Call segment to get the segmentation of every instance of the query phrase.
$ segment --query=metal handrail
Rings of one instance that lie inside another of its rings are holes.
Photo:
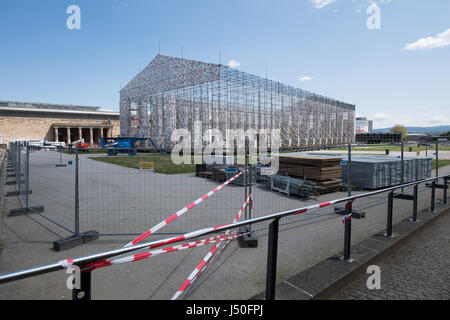
[[[357,195],[350,196],[315,205],[275,213],[261,217],[246,220],[214,228],[201,229],[184,235],[195,234],[191,239],[240,227],[278,219],[291,215],[318,209],[320,208],[371,196],[395,190],[403,187],[414,186],[430,181],[435,181],[439,179],[449,179],[450,175],[445,175],[408,183],[387,188]],[[176,237],[138,244],[130,247],[125,247],[113,250],[106,251],[77,258],[73,258],[71,264],[81,266],[124,254],[144,249],[153,248],[171,243],[175,243],[185,240],[184,237],[177,241]],[[66,268],[59,262],[49,264],[7,273],[0,274],[0,284],[14,281],[60,270]]]

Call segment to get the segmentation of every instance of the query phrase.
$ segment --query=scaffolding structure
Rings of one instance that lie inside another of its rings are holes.
[[[253,129],[257,132],[261,129],[280,129],[281,147],[340,145],[354,142],[355,106],[264,78],[243,72],[223,65],[207,63],[159,55],[152,62],[120,91],[120,123],[122,136],[149,137],[162,146],[171,148],[171,136],[174,129],[186,129],[194,133],[194,122],[202,121],[202,133],[209,129],[219,129],[225,138],[225,129]]]

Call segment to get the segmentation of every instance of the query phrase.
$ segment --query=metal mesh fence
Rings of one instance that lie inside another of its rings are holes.
[[[139,152],[134,156],[123,154],[108,157],[104,150],[91,149],[87,152],[70,153],[66,149],[62,152],[28,149],[24,146],[12,146],[10,153],[17,177],[23,172],[25,182],[17,185],[22,190],[33,190],[29,197],[29,207],[44,205],[46,210],[40,215],[72,233],[95,230],[104,236],[124,236],[128,239],[140,234],[189,205],[191,209],[156,233],[161,234],[180,234],[204,228],[230,223],[246,198],[246,194],[251,193],[253,202],[241,219],[262,217],[274,213],[321,204],[353,194],[365,193],[373,188],[360,184],[368,180],[357,176],[380,176],[372,181],[379,183],[399,184],[415,177],[422,168],[406,163],[417,150],[404,147],[403,158],[401,153],[402,145],[352,146],[345,145],[326,148],[289,148],[280,150],[278,172],[272,176],[264,175],[262,163],[251,166],[229,164],[201,165],[173,165],[169,154]],[[307,268],[304,262],[306,255],[310,264],[342,249],[344,226],[341,222],[349,211],[341,211],[343,207],[329,205],[297,215],[284,217],[280,222],[280,259],[284,261],[277,272],[281,280],[300,268]],[[150,298],[168,299],[212,247],[205,246],[185,253],[164,255],[152,261],[152,270],[159,270],[165,277],[153,277],[151,284],[136,280],[132,283]],[[368,235],[383,229],[386,225],[387,197],[385,193],[357,199],[352,205],[353,211],[367,212],[367,219],[353,224],[354,241],[360,241]],[[239,253],[239,261],[233,261],[241,272],[209,278],[220,266],[220,262],[211,267],[205,276],[192,286],[186,297],[203,298],[195,289],[208,285],[204,282],[210,279],[213,287],[224,276],[227,283],[237,283],[245,277],[251,280],[255,269],[265,268],[247,259],[246,253],[228,249],[227,257]],[[255,224],[252,229],[265,247],[269,221]],[[246,168],[250,171],[207,198],[203,196]],[[137,263],[132,267],[127,265],[105,272],[114,280],[118,269],[127,272],[133,268],[139,268]],[[408,218],[409,210],[394,215],[395,222]],[[423,166],[425,176],[435,175],[430,166]],[[419,203],[420,210],[430,205],[427,198]],[[404,195],[412,195],[413,187],[403,189]],[[420,149],[421,154],[415,156],[430,163]],[[431,190],[422,184],[419,193]],[[26,199],[26,192],[20,191],[21,198]],[[386,161],[395,169],[386,169]],[[402,206],[412,206],[412,202],[404,202]],[[121,244],[126,242],[120,237],[116,241]],[[192,205],[197,198],[203,201]],[[325,242],[328,250],[321,248]],[[371,172],[364,166],[372,166]],[[432,156],[435,151],[427,153]]]
[[[92,149],[77,152],[40,150],[21,144],[10,144],[10,156],[14,166],[17,188],[25,207],[45,206],[43,216],[72,233],[96,229],[101,235],[138,235],[183,209],[192,206],[189,210],[160,230],[158,234],[180,234],[206,227],[230,223],[250,193],[252,197],[252,205],[247,207],[243,218],[257,217],[336,199],[364,190],[371,190],[429,178],[432,174],[432,156],[436,157],[436,151],[405,148],[400,145],[352,146],[339,146],[316,148],[285,148],[280,151],[278,172],[271,176],[262,174],[264,166],[259,162],[251,166],[237,165],[233,161],[229,163],[202,165],[188,164],[174,165],[170,153],[148,153],[140,152],[134,156],[123,154],[108,156],[104,150]],[[204,199],[201,198],[244,169],[249,170],[233,182]],[[321,209],[309,214],[307,219],[335,214],[335,209]],[[283,220],[284,224],[301,222],[304,217],[293,216]],[[192,205],[195,200],[200,200],[198,204]],[[144,169],[150,164],[152,169]]]

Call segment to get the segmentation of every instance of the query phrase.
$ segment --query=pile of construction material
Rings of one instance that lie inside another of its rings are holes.
[[[403,180],[402,177],[402,163],[400,157],[396,157],[373,155],[357,155],[353,154],[351,160],[351,166],[350,183],[352,186],[364,189],[377,189],[389,187],[401,184],[425,179],[431,177],[432,165],[432,158],[410,157],[404,157],[403,163]],[[288,155],[293,156],[321,158],[336,159],[342,160],[342,177],[344,185],[348,185],[348,173],[349,167],[348,154],[306,153],[297,153]]]
[[[238,173],[243,171],[244,167],[241,165],[236,165],[236,158],[233,156],[209,155],[204,155],[204,164],[196,164],[196,176],[200,177],[214,180],[220,182],[226,181],[234,176]],[[251,169],[253,170],[249,170],[251,173],[251,180],[249,172],[245,178],[242,174],[231,183],[244,186],[244,180],[247,179],[246,184],[249,185],[250,184],[255,185],[257,181],[257,175],[256,168]]]
[[[351,174],[350,176],[351,184],[361,188],[372,189],[376,189],[383,188],[425,179],[431,177],[432,165],[432,158],[404,157],[403,174],[402,180],[402,165],[401,158],[380,156],[360,155],[352,155]],[[348,172],[348,164],[343,167],[343,177],[345,182],[347,182]],[[344,159],[348,158],[344,155]]]
[[[292,177],[312,181],[317,186],[322,187],[317,191],[321,194],[337,191],[343,188],[342,172],[341,161],[342,161],[340,157],[336,157],[309,155],[301,155],[279,155],[279,173]]]
[[[311,181],[307,180],[293,178],[289,176],[285,176],[277,174],[270,177],[266,183],[266,187],[271,190],[280,192],[285,194],[289,196],[295,195],[305,200],[316,197],[320,192],[323,188],[319,186],[315,183]]]

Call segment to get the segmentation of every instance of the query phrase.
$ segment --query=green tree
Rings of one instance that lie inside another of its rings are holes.
[[[408,133],[407,128],[401,125],[394,125],[390,130],[391,133],[401,133],[402,135],[402,141],[404,141]]]

